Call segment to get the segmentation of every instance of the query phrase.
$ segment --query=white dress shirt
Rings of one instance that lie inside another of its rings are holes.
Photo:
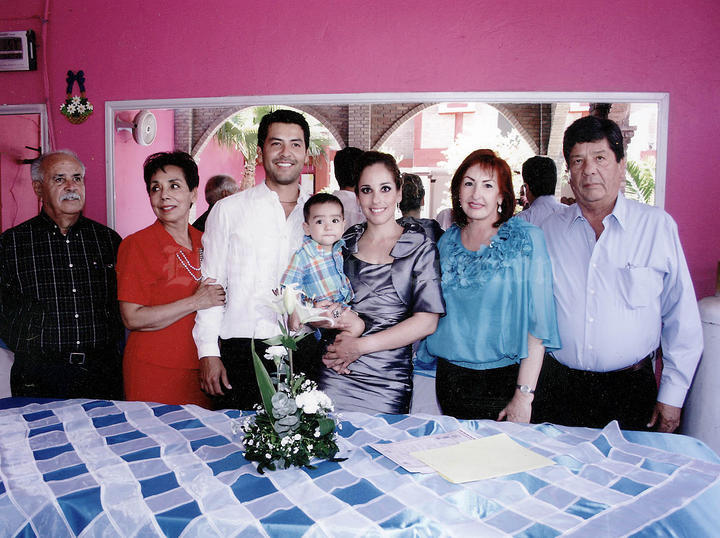
[[[693,286],[673,219],[661,209],[628,200],[620,193],[612,213],[603,220],[604,230],[597,242],[593,230],[577,204],[548,218],[542,226],[553,267],[557,317],[563,348],[552,353],[557,360],[568,367],[589,371],[612,371],[630,366],[642,359],[662,344],[664,366],[658,401],[681,408],[701,354],[703,345],[702,330]]]
[[[553,195],[544,195],[535,199],[531,205],[526,209],[514,215],[537,226],[541,226],[548,217],[557,212],[568,208],[556,199]]]
[[[436,220],[440,225],[443,230],[448,230],[453,223],[452,216],[452,208],[447,208],[440,211],[436,216]]]
[[[277,315],[269,306],[273,297],[272,290],[278,288],[281,277],[288,265],[291,256],[300,245],[303,235],[303,206],[309,195],[302,193],[287,220],[277,194],[263,183],[252,188],[222,199],[215,204],[208,218],[202,240],[203,246],[202,275],[207,278],[213,278],[226,289],[226,305],[198,311],[193,333],[199,357],[220,356],[218,337],[225,339],[238,337],[264,339],[278,334]]]
[[[355,193],[347,190],[338,190],[333,193],[333,195],[339,198],[343,205],[345,224],[345,228],[346,230],[352,226],[366,221],[366,219],[359,204]]]

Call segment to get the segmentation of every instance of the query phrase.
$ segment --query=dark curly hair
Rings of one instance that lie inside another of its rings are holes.
[[[175,151],[171,152],[161,152],[155,153],[147,157],[143,165],[144,180],[146,185],[147,192],[150,193],[150,183],[153,176],[160,170],[165,171],[165,167],[170,166],[176,166],[182,169],[184,174],[185,180],[190,191],[196,189],[199,184],[199,175],[197,165],[191,155],[182,151]]]

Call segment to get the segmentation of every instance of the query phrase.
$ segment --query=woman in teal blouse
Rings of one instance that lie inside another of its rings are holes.
[[[560,348],[553,294],[551,266],[542,230],[520,219],[511,218],[515,203],[509,165],[490,150],[477,150],[466,158],[453,176],[451,187],[454,225],[448,229],[438,243],[442,272],[442,289],[446,304],[446,316],[440,319],[437,331],[426,339],[427,351],[438,358],[436,390],[442,412],[459,418],[508,420],[516,422],[530,422],[535,389],[545,350]]]

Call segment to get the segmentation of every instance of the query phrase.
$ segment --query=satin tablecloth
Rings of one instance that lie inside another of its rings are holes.
[[[712,535],[720,529],[720,460],[708,447],[690,437],[620,431],[614,422],[602,430],[474,421],[424,415],[386,415],[344,414],[339,435],[345,462],[320,462],[316,469],[293,469],[260,475],[243,457],[238,437],[232,433],[232,421],[240,415],[238,411],[212,412],[193,406],[171,406],[151,403],[74,400],[27,402],[19,399],[0,400],[0,536],[333,536],[379,535],[406,536],[601,536]],[[553,459],[557,465],[496,479],[453,485],[436,474],[409,474],[367,445],[453,430],[461,427],[482,436],[505,432],[521,444]]]

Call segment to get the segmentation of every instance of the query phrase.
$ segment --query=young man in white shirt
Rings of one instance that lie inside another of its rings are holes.
[[[301,193],[299,186],[301,173],[306,160],[309,141],[309,127],[301,113],[288,110],[276,110],[262,118],[258,132],[258,154],[266,173],[266,181],[254,187],[218,201],[209,215],[203,237],[204,256],[202,264],[203,277],[216,279],[227,291],[227,305],[199,311],[193,333],[200,360],[201,388],[210,395],[217,397],[216,406],[249,409],[260,401],[249,346],[254,338],[258,355],[263,357],[265,345],[260,341],[278,334],[277,315],[269,306],[276,288],[293,252],[300,246],[303,235],[303,206],[309,195]]]

